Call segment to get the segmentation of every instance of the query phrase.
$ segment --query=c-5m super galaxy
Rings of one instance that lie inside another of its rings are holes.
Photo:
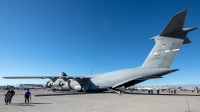
[[[191,43],[191,42],[187,36],[188,32],[189,32],[194,30],[198,28],[183,28],[184,23],[188,9],[185,10],[180,12],[174,15],[170,21],[164,29],[159,35],[152,38],[150,39],[155,41],[156,43],[155,45],[146,59],[142,65],[142,66],[134,68],[126,69],[119,70],[105,73],[80,77],[81,76],[68,76],[63,72],[61,72],[60,76],[16,76],[4,77],[2,78],[9,79],[16,79],[39,78],[43,79],[45,78],[49,78],[50,80],[44,83],[44,87],[49,88],[56,87],[54,86],[59,86],[66,90],[87,91],[101,91],[109,89],[115,89],[122,86],[127,87],[134,85],[149,79],[158,78],[162,78],[162,76],[179,70],[180,69],[176,69],[170,68],[171,65],[182,44],[186,44]]]

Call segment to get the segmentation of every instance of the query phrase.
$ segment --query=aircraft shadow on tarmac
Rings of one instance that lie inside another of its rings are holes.
[[[56,96],[69,95],[80,95],[93,94],[104,94],[109,93],[113,93],[115,92],[108,91],[106,92],[77,92],[63,93],[59,93],[55,94],[57,93],[53,94],[44,94],[34,95],[35,97],[48,96]]]
[[[50,96],[56,96],[71,95],[79,95],[94,94],[101,94],[112,93],[117,94],[113,91],[109,91],[105,92],[98,92],[100,93],[96,92],[77,92],[63,93],[59,93],[55,94],[57,93],[53,94],[44,94],[34,95],[35,97]],[[124,94],[128,94],[139,95],[159,95],[174,96],[200,96],[200,94],[177,94],[179,93],[175,94],[172,94],[168,93],[170,94],[162,93],[158,94],[156,93],[152,94],[144,93],[139,92],[141,93],[132,92],[122,91]]]
[[[35,104],[40,104],[38,105],[43,104],[53,104],[51,103],[12,103],[8,105],[19,106],[35,106]]]

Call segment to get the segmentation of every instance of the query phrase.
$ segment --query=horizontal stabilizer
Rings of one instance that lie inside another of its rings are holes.
[[[183,28],[182,30],[186,32],[190,32],[196,30],[197,28],[198,27],[194,27],[190,28]]]
[[[164,29],[160,35],[160,36],[164,36],[175,32],[181,31],[183,28],[184,23],[188,9],[185,10],[174,15],[170,21]]]
[[[191,43],[191,42],[188,37],[186,37],[183,42],[183,44],[187,44]]]

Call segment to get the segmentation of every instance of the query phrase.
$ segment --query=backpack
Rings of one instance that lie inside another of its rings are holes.
[[[26,92],[25,95],[27,97],[31,96],[30,95],[30,92]]]

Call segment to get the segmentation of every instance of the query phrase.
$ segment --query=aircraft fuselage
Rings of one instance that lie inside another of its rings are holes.
[[[78,91],[81,90],[89,91],[94,90],[104,90],[107,88],[114,88],[118,87],[123,86],[127,87],[138,83],[143,81],[146,80],[145,77],[150,78],[148,77],[157,78],[163,78],[158,76],[160,76],[166,73],[170,73],[178,70],[179,69],[161,68],[143,68],[139,67],[137,68],[125,69],[101,74],[93,75],[89,76],[93,78],[85,80],[80,80],[76,81],[76,79],[69,79],[63,87],[65,89],[73,89]],[[138,80],[135,80],[136,79]]]

